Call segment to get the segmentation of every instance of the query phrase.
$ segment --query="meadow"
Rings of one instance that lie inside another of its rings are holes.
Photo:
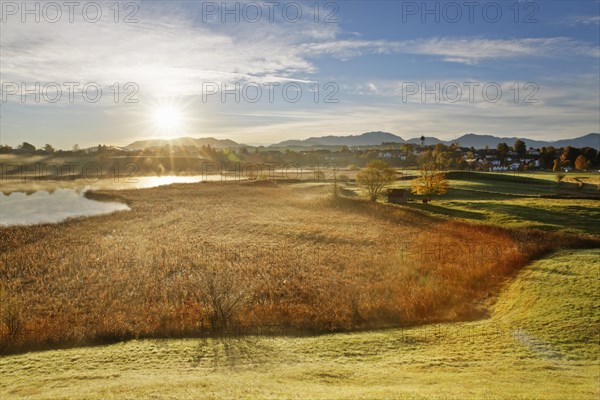
[[[0,227],[0,296],[2,300],[0,332],[0,392],[3,398],[114,398],[119,397],[204,398],[349,398],[596,398],[600,392],[598,385],[598,261],[600,241],[594,188],[563,181],[559,197],[556,182],[536,177],[513,182],[505,177],[474,180],[460,175],[452,176],[449,192],[424,205],[417,197],[403,205],[368,202],[353,181],[339,183],[339,194],[334,197],[331,183],[296,181],[209,182],[181,184],[144,189],[87,192],[89,199],[125,202],[131,210],[100,216],[69,219],[60,224]],[[405,187],[411,182],[400,180],[394,186]],[[584,184],[593,186],[595,175]]]
[[[450,187],[447,193],[436,197],[432,203],[423,204],[418,201],[418,196],[413,196],[415,201],[407,203],[408,207],[429,213],[436,216],[506,227],[525,227],[555,232],[600,235],[600,174],[578,173],[565,174],[565,178],[560,183],[556,183],[556,174],[540,172],[495,174],[491,173],[473,173],[449,172]],[[410,189],[410,180],[395,182],[394,187]],[[410,171],[404,173],[410,176]]]
[[[352,333],[339,333],[310,337],[259,336],[227,339],[156,339],[136,340],[111,345],[27,353],[0,358],[0,394],[2,398],[61,399],[159,398],[164,399],[223,398],[301,398],[494,399],[597,399],[599,395],[598,326],[600,322],[598,286],[598,249],[560,251],[527,266],[501,290],[488,318],[471,322],[426,325],[421,327]]]
[[[91,198],[119,200],[128,204],[132,211],[66,221],[61,224],[1,227],[1,286],[3,300],[2,351],[6,353],[37,349],[101,343],[144,337],[180,337],[219,334],[232,329],[249,333],[268,326],[281,334],[290,331],[318,333],[476,319],[486,315],[488,306],[505,281],[528,262],[558,248],[597,247],[598,239],[590,235],[573,235],[520,228],[511,229],[454,221],[411,209],[332,195],[331,184],[257,181],[241,183],[203,183],[114,192],[90,192]]]

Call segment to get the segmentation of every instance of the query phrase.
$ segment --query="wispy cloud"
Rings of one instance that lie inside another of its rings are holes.
[[[479,38],[432,38],[404,41],[387,41],[383,40],[375,41],[345,40],[314,43],[302,45],[306,52],[317,54],[327,54],[341,59],[345,59],[366,54],[410,54],[437,57],[447,62],[474,64],[485,60],[502,59],[521,57],[563,57],[567,55],[586,57],[600,57],[600,49],[596,46],[563,37],[548,38],[491,39]]]
[[[152,7],[146,15],[139,15],[140,22],[135,24],[113,23],[109,15],[99,23],[22,24],[18,21],[10,21],[4,24],[0,43],[3,60],[2,81],[33,82],[97,82],[108,86],[115,82],[137,82],[142,91],[167,95],[190,95],[202,93],[202,82],[228,82],[309,80],[318,70],[314,56],[328,56],[340,59],[349,59],[366,55],[413,54],[452,63],[473,64],[500,59],[535,57],[562,57],[566,56],[599,57],[600,52],[597,46],[564,37],[503,39],[469,38],[426,38],[406,41],[362,40],[351,34],[351,39],[339,39],[344,35],[338,24],[313,24],[309,23],[285,24],[270,23],[254,24],[234,24],[231,29],[224,30],[222,25],[195,24],[193,18],[177,13],[162,15],[159,7]]]
[[[573,16],[565,17],[564,21],[566,24],[571,26],[578,25],[600,25],[600,15],[577,15]]]
[[[18,21],[4,24],[0,43],[3,62],[2,80],[20,82],[97,82],[103,85],[110,85],[114,82],[137,82],[142,90],[169,95],[174,93],[181,95],[201,93],[203,82],[285,81],[304,78],[317,69],[294,44],[303,40],[327,39],[332,37],[331,28],[323,27],[322,32],[317,32],[317,28],[306,30],[294,25],[295,32],[285,31],[276,24],[266,24],[258,30],[244,30],[241,24],[235,32],[224,33],[211,28],[210,24],[195,26],[190,20],[174,15],[166,17],[147,16],[135,24],[113,23],[109,18],[97,23],[22,24]]]
[[[276,103],[267,105],[205,104],[192,109],[199,121],[190,135],[215,134],[242,142],[267,143],[295,136],[359,133],[368,130],[387,130],[409,137],[426,132],[444,138],[469,131],[511,135],[518,131],[541,137],[558,137],[598,130],[599,80],[593,76],[564,78],[555,76],[556,69],[550,69],[551,78],[540,82],[539,104],[532,106],[503,102],[498,103],[422,104],[418,102],[401,103],[396,58],[390,57],[391,63],[369,70],[369,62],[361,63],[360,74],[344,69],[333,71],[322,59],[350,60],[361,57],[374,64],[389,55],[405,54],[421,58],[435,64],[432,69],[401,72],[420,76],[416,81],[428,80],[428,72],[447,81],[465,82],[477,79],[452,79],[444,74],[447,64],[497,66],[496,61],[517,61],[541,67],[549,60],[566,58],[581,60],[576,72],[597,73],[600,51],[594,38],[548,37],[495,37],[424,37],[408,40],[368,40],[364,37],[380,37],[377,32],[344,32],[339,24],[316,24],[304,20],[297,23],[218,24],[200,23],[188,7],[199,7],[199,3],[189,3],[173,11],[170,4],[144,1],[137,24],[113,23],[110,12],[100,23],[23,24],[18,21],[3,22],[0,46],[2,61],[2,82],[96,82],[107,87],[114,83],[137,82],[142,95],[197,97],[201,93],[204,82],[226,83],[307,81],[318,80],[323,70],[340,83],[340,96],[348,95],[337,105]],[[48,131],[47,121],[55,118],[60,131],[78,133],[85,126],[93,143],[97,142],[94,135],[103,135],[103,141],[122,140],[124,145],[132,134],[143,134],[143,129],[132,124],[144,117],[130,118],[128,107],[107,107],[114,115],[85,108],[87,104],[68,105],[68,112],[58,115],[55,108],[45,107],[45,115],[18,103],[9,105],[22,114],[5,112],[2,119],[3,135],[11,134],[15,141],[35,130],[42,138]],[[508,99],[512,82],[502,81],[501,85]],[[596,17],[579,19],[581,24],[598,24]],[[479,78],[489,76],[489,69],[481,68]],[[519,75],[518,80],[524,85],[529,77]],[[17,121],[22,129],[11,129]]]

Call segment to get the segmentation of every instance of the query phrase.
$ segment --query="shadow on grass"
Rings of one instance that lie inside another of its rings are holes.
[[[550,210],[546,208],[542,208],[513,204],[496,203],[492,204],[486,203],[468,203],[469,208],[487,210],[493,213],[508,216],[514,219],[522,220],[522,222],[529,221],[541,224],[540,228],[547,230],[566,229],[584,230],[587,233],[598,235],[600,234],[600,225],[596,217],[591,214],[592,209],[583,207],[571,208],[570,206],[566,206],[560,210]]]
[[[450,217],[461,218],[473,220],[486,220],[486,215],[482,213],[448,208],[436,205],[430,203],[426,204],[410,203],[406,203],[405,207],[406,206],[410,208],[435,214],[442,215]]]
[[[198,366],[205,362],[214,369],[221,367],[233,368],[237,366],[252,364],[262,364],[267,363],[276,349],[268,343],[265,343],[265,339],[261,339],[251,336],[239,337],[204,338],[199,341],[196,351],[191,361],[194,366]]]
[[[564,271],[559,269],[553,268],[542,267],[538,267],[538,270],[545,273],[557,275],[566,276],[575,276],[580,275],[570,271]]]

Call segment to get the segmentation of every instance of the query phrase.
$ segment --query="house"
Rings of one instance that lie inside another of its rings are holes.
[[[387,194],[387,200],[389,203],[400,204],[406,203],[408,195],[407,190],[403,189],[388,189]]]
[[[521,167],[521,163],[515,162],[516,163],[512,163],[509,167],[510,170],[517,170]]]

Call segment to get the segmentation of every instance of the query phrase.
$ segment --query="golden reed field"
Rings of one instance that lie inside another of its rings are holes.
[[[436,219],[409,208],[332,196],[331,185],[257,182],[184,184],[140,190],[91,193],[96,199],[118,199],[130,205],[131,211],[46,225],[0,228],[0,277],[3,302],[0,351],[7,353],[34,349],[109,342],[128,338],[197,336],[231,331],[251,333],[268,328],[280,333],[299,332],[316,333],[480,318],[504,281],[530,260],[557,248],[598,246],[597,239],[521,229],[515,230]]]

